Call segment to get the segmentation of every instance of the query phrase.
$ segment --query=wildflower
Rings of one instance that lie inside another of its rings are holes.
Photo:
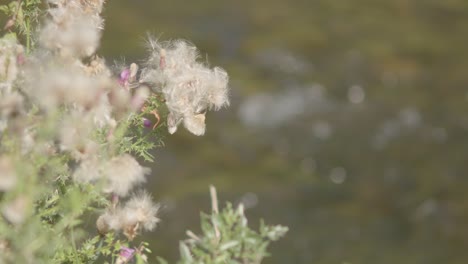
[[[94,56],[93,60],[87,65],[83,66],[84,70],[84,72],[91,76],[101,75],[110,77],[111,75],[110,71],[106,65],[104,59],[97,56]]]
[[[143,167],[131,156],[125,153],[124,155],[112,158],[110,161],[105,164],[103,169],[103,173],[105,180],[104,192],[109,193],[113,193],[118,195],[122,197],[126,196],[131,189],[137,185],[146,181],[145,176],[149,171],[149,169]]]
[[[155,86],[157,90],[163,93],[170,114],[168,117],[168,129],[171,134],[177,130],[177,126],[183,121],[185,128],[195,135],[203,135],[205,131],[205,111],[212,109],[217,110],[224,106],[229,104],[228,95],[228,75],[223,69],[218,67],[211,69],[196,61],[199,56],[196,48],[184,41],[177,41],[162,43],[150,39],[149,43],[151,50],[151,55],[146,68],[142,70],[140,82],[149,83]]]
[[[80,160],[84,160],[89,159],[98,153],[99,149],[99,144],[89,139],[84,139],[82,145],[81,145],[77,148],[72,150],[71,154],[74,159],[78,161]]]
[[[160,208],[159,204],[154,205],[151,198],[146,192],[141,192],[136,195],[129,200],[122,209],[122,219],[124,234],[131,240],[137,235],[140,229],[143,229],[148,231],[152,231],[160,220],[156,216]]]
[[[116,231],[120,231],[122,228],[122,224],[121,217],[120,208],[117,208],[113,210],[108,210],[98,218],[96,222],[96,226],[98,230],[99,233],[103,235],[107,234],[110,230]]]
[[[135,81],[136,80],[136,76],[138,69],[138,65],[134,63],[133,62],[130,66],[130,68],[125,68],[120,72],[119,79],[119,84],[127,89],[131,88],[129,87],[130,83]]]
[[[73,172],[72,177],[74,181],[84,183],[88,183],[95,182],[101,178],[101,173],[99,169],[101,165],[99,161],[95,158],[89,158],[91,159],[86,159],[81,162],[77,169]]]
[[[93,125],[92,120],[89,120],[89,118],[84,118],[79,112],[75,112],[70,114],[67,119],[63,121],[63,124],[59,131],[60,146],[61,150],[70,151],[76,160],[80,160],[84,159],[95,153],[98,144],[90,140],[91,132],[92,134]]]
[[[120,264],[127,263],[134,257],[136,250],[134,249],[122,246],[120,250],[118,260],[117,258],[116,264]]]
[[[119,80],[119,84],[125,87],[129,86],[128,85],[128,81],[130,77],[130,69],[125,69],[120,73]]]
[[[205,132],[205,113],[201,114],[191,115],[186,116],[183,120],[184,127],[195,135],[199,136],[204,134]]]
[[[100,30],[102,27],[102,20],[97,14],[91,17],[85,13],[83,9],[73,1],[59,3],[55,1],[56,7],[48,10],[51,18],[46,21],[44,27],[41,29],[39,39],[42,46],[52,51],[58,50],[63,57],[83,58],[92,55],[96,50],[98,46],[100,37]]]
[[[103,185],[103,192],[110,193],[123,197],[127,195],[129,191],[139,184],[145,182],[145,176],[150,170],[139,165],[139,164],[131,155],[125,154],[114,158],[106,162],[95,159],[84,159],[79,166],[73,173],[73,179],[78,182],[87,183],[92,183],[101,182]]]
[[[141,230],[152,231],[160,220],[156,216],[160,208],[159,204],[153,204],[151,197],[146,192],[141,192],[132,197],[123,207],[112,208],[107,210],[106,212],[99,217],[96,223],[97,228],[100,234],[107,234],[110,230],[117,231],[123,231],[124,235],[130,240],[132,240],[138,235]]]
[[[26,92],[36,99],[40,106],[47,110],[52,111],[56,110],[58,106],[64,104],[73,105],[81,110],[90,110],[97,106],[102,102],[102,98],[105,94],[105,90],[109,86],[104,77],[92,77],[87,75],[81,68],[76,65],[68,65],[64,67],[55,66],[52,60],[49,65],[46,65],[40,73],[34,68],[42,66],[33,64],[28,68],[27,73],[31,78],[28,78],[27,88]]]

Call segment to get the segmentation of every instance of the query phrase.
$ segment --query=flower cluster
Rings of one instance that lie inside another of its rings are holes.
[[[91,208],[91,204],[100,204],[102,215],[98,218],[97,227],[103,235],[107,231],[122,232],[130,241],[144,230],[152,231],[159,220],[157,216],[159,205],[153,203],[150,196],[142,192],[131,195],[133,190],[146,181],[149,169],[144,167],[125,149],[121,147],[130,137],[132,120],[141,118],[141,109],[150,95],[148,88],[142,87],[134,92],[121,83],[122,76],[114,76],[103,59],[95,55],[103,26],[103,21],[99,14],[102,10],[103,0],[49,0],[46,18],[37,33],[37,48],[27,54],[14,35],[8,35],[0,39],[0,193],[7,193],[0,197],[0,242],[6,245],[5,250],[0,250],[0,263],[14,247],[12,237],[28,230],[28,224],[40,223],[45,226],[61,226],[54,229],[59,235],[61,228],[73,228],[75,220],[63,223],[69,218],[60,216],[73,209],[72,217],[78,217]],[[133,65],[126,79],[133,81],[138,67]],[[82,201],[77,201],[71,190],[83,192]],[[17,233],[6,234],[7,225],[14,225]],[[17,252],[23,256],[33,256],[37,253]],[[34,214],[41,209],[34,206],[43,206],[46,213]],[[35,259],[29,257],[23,261],[31,263]],[[46,236],[51,228],[47,227],[42,235]],[[31,160],[31,163],[21,164],[21,160]],[[118,199],[128,200],[122,205]]]
[[[88,1],[47,0],[49,4],[55,7],[48,9],[50,17],[46,22],[39,35],[39,39],[44,48],[60,52],[61,56],[67,57],[69,56],[73,57],[77,56],[82,57],[86,57],[94,54],[99,44],[100,34],[103,27],[103,21],[99,14],[101,12],[104,0]]]
[[[159,220],[156,216],[160,206],[157,204],[153,204],[150,196],[143,192],[137,194],[127,201],[124,206],[117,206],[109,209],[97,219],[97,226],[98,230],[101,234],[105,234],[112,230],[113,231],[122,231],[125,236],[130,240],[133,240],[136,236],[142,230],[150,231],[154,229]]]
[[[205,132],[205,117],[206,111],[212,109],[217,110],[229,104],[228,95],[228,75],[223,69],[218,67],[211,69],[202,64],[197,61],[199,57],[197,49],[192,45],[182,40],[165,42],[159,42],[153,39],[148,39],[151,54],[146,64],[147,67],[142,71],[140,82],[151,84],[155,90],[161,92],[164,96],[168,108],[170,112],[167,121],[168,129],[171,134],[175,132],[179,124],[183,122],[184,126],[192,133],[196,135],[203,135]]]
[[[0,263],[94,263],[99,259],[114,259],[116,263],[129,263],[136,258],[138,263],[147,262],[147,243],[141,242],[139,246],[132,246],[136,237],[144,231],[153,231],[159,221],[158,216],[160,205],[153,202],[151,196],[140,188],[151,171],[140,164],[134,154],[150,162],[152,157],[149,151],[157,145],[154,141],[160,140],[161,120],[166,121],[170,134],[174,133],[181,122],[193,135],[205,134],[205,115],[208,110],[217,110],[228,104],[228,75],[223,69],[216,67],[212,69],[199,62],[197,48],[184,41],[159,42],[149,39],[150,52],[148,61],[141,67],[134,63],[122,66],[114,73],[106,64],[104,59],[96,55],[103,27],[102,11],[104,0],[46,0],[48,8],[41,26],[36,30],[25,33],[27,46],[23,47],[14,32],[0,38]],[[205,260],[212,258],[226,262],[233,256],[253,255],[242,248],[249,243],[253,250],[267,245],[265,235],[249,234],[243,213],[234,214],[232,210],[219,213],[215,197],[213,221],[204,223],[204,227],[213,224],[205,242],[198,238],[189,244],[181,243],[182,263],[220,263],[185,260],[199,258]],[[0,9],[10,15],[7,29],[11,29],[18,19],[26,19],[27,8],[40,10],[41,0],[17,0],[8,5],[1,5]],[[97,214],[96,226],[99,236],[85,240],[82,235],[90,228],[81,220],[86,216]],[[281,229],[269,232],[273,235],[286,232]],[[222,240],[240,235],[235,239],[243,242]],[[264,249],[254,259],[262,259]],[[227,226],[239,220],[242,225]],[[29,26],[32,21],[22,21]],[[246,257],[243,262],[251,263]]]

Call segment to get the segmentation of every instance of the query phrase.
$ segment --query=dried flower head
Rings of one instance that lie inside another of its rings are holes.
[[[228,95],[228,75],[223,69],[218,67],[211,69],[198,62],[198,51],[194,46],[184,41],[165,42],[161,43],[150,38],[149,43],[151,54],[146,67],[142,71],[140,82],[151,84],[164,95],[170,114],[168,118],[168,128],[170,133],[174,133],[177,129],[177,126],[183,121],[184,126],[191,132],[196,135],[203,135],[205,131],[205,111],[212,109],[217,110],[224,106],[229,104]]]
[[[73,180],[77,182],[84,183],[90,183],[98,181],[101,177],[100,167],[101,165],[100,161],[96,158],[90,158],[92,159],[87,159],[83,160],[73,173],[72,176]]]
[[[120,208],[117,208],[113,210],[108,210],[97,219],[96,226],[100,234],[104,235],[111,231],[119,231],[122,229],[121,212]]]
[[[142,167],[131,155],[126,154],[113,158],[103,166],[103,174],[106,180],[104,191],[108,193],[113,193],[123,197],[127,195],[129,191],[137,185],[145,182],[145,175],[149,173],[149,169]]]
[[[144,192],[140,192],[131,198],[125,205],[122,209],[121,214],[122,219],[124,234],[130,239],[132,239],[138,234],[139,230],[143,229],[148,231],[152,231],[156,226],[156,224],[161,220],[156,216],[159,210],[160,206],[159,204],[154,204],[152,201],[151,196]]]
[[[50,19],[47,20],[40,32],[39,39],[43,47],[52,51],[59,51],[63,57],[81,58],[92,55],[96,50],[98,46],[103,22],[97,12],[91,16],[84,8],[88,7],[76,1],[48,1],[55,3],[55,8],[49,8]]]
[[[124,154],[120,156],[115,157],[108,161],[100,161],[97,159],[86,159],[82,161],[80,165],[73,174],[73,179],[78,182],[89,183],[99,182],[103,184],[103,192],[115,194],[121,197],[125,197],[134,187],[146,181],[145,175],[149,173],[149,169],[141,166],[131,155]]]
[[[71,152],[75,159],[78,160],[86,159],[96,152],[97,145],[94,141],[90,140],[91,134],[94,126],[92,120],[89,118],[84,118],[82,114],[78,112],[74,112],[63,121],[63,124],[59,131],[60,146],[61,150]]]
[[[28,65],[27,75],[29,76],[28,81],[24,89],[30,96],[36,102],[44,109],[51,111],[55,111],[58,106],[66,104],[73,106],[79,110],[88,111],[99,106],[103,102],[104,95],[110,84],[105,76],[88,76],[80,65],[63,65],[59,66],[55,60],[40,62]],[[41,72],[36,70],[37,66],[41,68]]]
[[[115,208],[109,209],[97,219],[96,225],[100,234],[105,234],[112,230],[115,231],[122,231],[129,240],[133,240],[142,230],[150,231],[154,229],[160,220],[156,216],[160,208],[159,204],[154,204],[150,196],[144,192],[140,192],[129,199],[122,208],[121,206]]]

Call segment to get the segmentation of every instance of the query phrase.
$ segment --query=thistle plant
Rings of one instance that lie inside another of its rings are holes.
[[[0,38],[0,263],[163,263],[163,258],[152,256],[148,242],[133,242],[143,232],[154,231],[159,221],[159,204],[154,202],[151,195],[141,187],[151,172],[137,160],[154,161],[151,150],[162,145],[162,138],[166,131],[173,134],[181,124],[194,135],[204,135],[206,128],[205,121],[207,110],[217,110],[228,105],[228,75],[221,67],[211,68],[199,61],[198,51],[192,44],[181,40],[161,42],[153,38],[148,38],[149,55],[145,63],[125,65],[113,70],[96,53],[105,24],[100,15],[104,4],[104,0],[17,0],[0,7],[9,18],[5,29],[6,33]],[[235,210],[229,203],[224,210],[219,211],[214,188],[211,188],[213,213],[202,215],[202,236],[187,232],[189,238],[180,243],[181,257],[179,263],[260,263],[265,256],[268,243],[281,237],[287,231],[286,227],[261,225],[259,233],[249,229],[241,204]],[[96,225],[90,225],[83,220],[93,218]]]

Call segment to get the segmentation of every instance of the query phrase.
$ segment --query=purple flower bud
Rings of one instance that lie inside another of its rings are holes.
[[[129,69],[125,68],[127,69],[125,69],[120,73],[119,82],[122,86],[126,86],[124,85],[128,84],[128,81],[130,77],[130,73],[131,73]]]
[[[143,122],[144,127],[149,128],[150,128],[152,124],[150,120],[146,118],[145,119],[144,117]]]
[[[122,246],[124,247],[121,247],[119,255],[124,261],[128,261],[132,258],[133,258],[135,251],[135,249],[129,248]]]

